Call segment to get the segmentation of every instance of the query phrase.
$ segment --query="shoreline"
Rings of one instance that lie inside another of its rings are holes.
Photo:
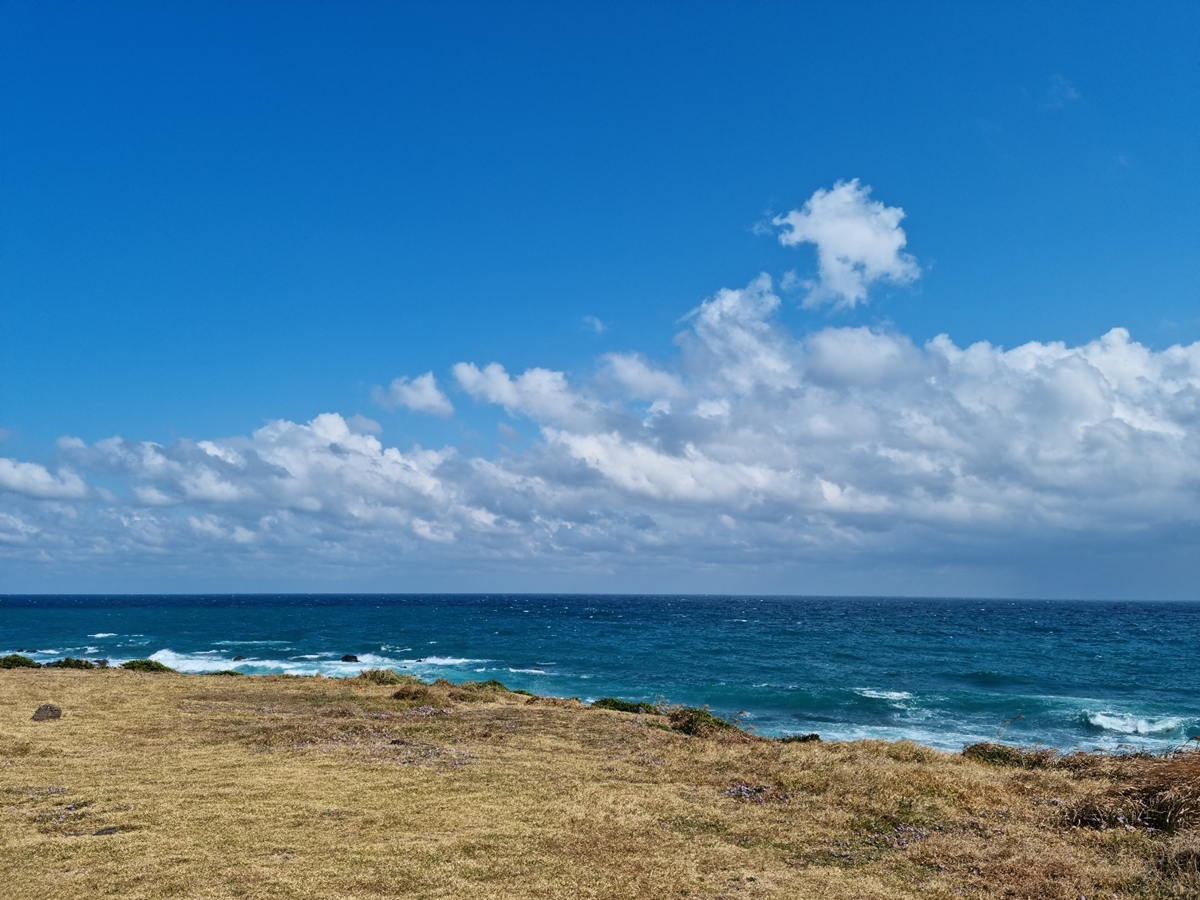
[[[347,654],[338,664],[354,668],[335,674],[320,672],[246,672],[233,668],[193,671],[174,669],[153,657],[163,655],[157,652],[149,657],[124,660],[74,658],[70,656],[41,662],[25,654],[37,651],[19,651],[0,658],[0,668],[60,668],[84,670],[118,669],[129,666],[192,677],[229,676],[256,678],[271,677],[333,679],[337,680],[358,678],[370,673],[389,672],[400,678],[420,679],[419,675],[403,670],[405,666],[386,668]],[[1183,733],[1178,741],[1157,740],[1157,746],[1120,741],[1111,746],[1083,746],[1083,742],[1065,747],[1040,740],[1003,739],[1009,723],[1005,722],[990,737],[975,736],[953,743],[940,744],[909,735],[891,736],[868,734],[852,736],[821,736],[828,741],[852,742],[862,740],[878,740],[886,742],[910,741],[940,752],[956,753],[975,744],[1001,744],[1040,752],[1052,750],[1060,754],[1089,753],[1115,755],[1164,754],[1190,747],[1193,741],[1200,741],[1200,737]],[[740,730],[770,740],[785,741],[817,733],[800,729],[781,733],[761,732],[748,720],[754,718],[753,714],[736,713],[732,715],[716,713]],[[644,706],[655,705],[647,701],[631,701],[607,696],[588,699],[551,694],[539,694],[539,696],[578,700],[585,707],[605,700]],[[1154,730],[1145,732],[1128,732],[1128,738],[1146,738],[1164,731]],[[668,702],[660,695],[655,703],[676,707],[688,705]],[[246,662],[250,667],[262,661],[255,659]],[[431,680],[456,682],[440,676]],[[516,688],[515,693],[530,693],[522,688]],[[700,703],[704,710],[710,710],[710,704]],[[242,657],[234,657],[230,662],[240,662]]]

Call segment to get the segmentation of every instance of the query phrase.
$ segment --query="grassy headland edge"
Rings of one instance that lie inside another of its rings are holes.
[[[569,897],[761,896],[952,897],[1200,897],[1200,754],[1190,751],[1166,756],[1067,754],[988,743],[949,755],[909,742],[780,741],[754,736],[700,708],[662,707],[619,700],[591,705],[511,691],[498,682],[426,682],[388,670],[367,670],[357,677],[179,675],[144,668],[17,667],[0,672],[0,784],[8,814],[0,820],[0,860],[11,873],[10,896],[66,896],[82,890],[119,896],[276,896]],[[62,709],[61,719],[33,722],[33,709],[50,702]]]

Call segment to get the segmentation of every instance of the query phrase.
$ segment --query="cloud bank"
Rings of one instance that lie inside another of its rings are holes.
[[[639,590],[1195,596],[1194,549],[1200,533],[1200,343],[1151,351],[1119,327],[1081,346],[1033,342],[1009,350],[984,342],[962,347],[943,334],[923,344],[887,329],[832,326],[796,335],[777,318],[782,300],[765,273],[742,288],[721,290],[687,314],[661,362],[636,353],[606,353],[583,378],[540,366],[510,373],[500,361],[458,361],[445,383],[465,404],[492,411],[509,443],[488,454],[462,448],[388,447],[372,419],[329,412],[305,422],[272,421],[250,435],[159,443],[114,437],[91,444],[65,437],[52,464],[0,458],[0,561],[27,584],[59,589],[67,572],[82,591],[141,584],[130,573],[155,573],[166,589],[239,588],[250,582],[302,588]],[[853,180],[813,194],[803,207],[773,220],[785,245],[814,243],[819,265],[805,304],[847,308],[866,301],[873,284],[912,282],[920,268],[904,251],[903,210],[870,200],[870,189]],[[452,418],[456,407],[433,373],[398,378],[374,396],[383,407]]]
[[[1152,352],[1118,328],[1082,346],[1035,342],[1007,350],[984,342],[961,348],[944,334],[920,346],[901,334],[861,327],[831,327],[796,336],[775,318],[781,301],[765,274],[740,290],[722,290],[688,315],[672,362],[659,366],[633,353],[603,356],[591,377],[574,382],[561,372],[538,368],[511,375],[500,363],[454,365],[456,385],[473,401],[535,426],[539,437],[524,451],[487,458],[457,449],[391,448],[354,421],[330,412],[305,423],[274,421],[248,436],[160,444],[113,438],[90,444],[64,438],[57,471],[29,462],[0,459],[0,547],[10,563],[67,568],[120,560],[185,568],[206,560],[250,567],[509,567],[604,574],[658,566],[767,573],[795,567],[923,567],[1044,561],[1044,548],[1117,547],[1150,551],[1177,536],[1194,541],[1200,506],[1200,343]],[[392,384],[397,404],[440,414],[450,405],[430,376]]]

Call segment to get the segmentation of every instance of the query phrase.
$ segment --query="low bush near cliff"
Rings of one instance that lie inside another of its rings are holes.
[[[70,656],[44,664],[46,668],[85,669],[93,669],[97,667],[91,661],[69,657]]]
[[[668,711],[667,716],[673,730],[690,736],[705,737],[724,732],[736,732],[741,731],[735,725],[714,715],[705,707],[679,707]]]
[[[31,658],[15,653],[0,658],[0,669],[31,668],[40,668],[40,664]]]
[[[122,663],[120,667],[127,670],[151,673],[173,673],[175,670],[157,661],[149,659],[136,659]]]

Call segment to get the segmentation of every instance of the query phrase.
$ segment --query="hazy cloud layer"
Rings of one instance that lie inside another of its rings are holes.
[[[114,438],[91,444],[64,438],[54,467],[0,459],[0,554],[27,567],[90,567],[116,561],[187,568],[215,564],[280,571],[319,564],[359,571],[388,566],[503,567],[535,576],[541,570],[612,573],[666,566],[703,571],[730,566],[761,575],[799,565],[847,572],[892,565],[930,574],[948,566],[1045,566],[1048,546],[1062,551],[1065,564],[1089,548],[1115,547],[1141,557],[1148,577],[1161,548],[1194,541],[1200,518],[1200,343],[1152,352],[1118,328],[1086,344],[1032,343],[1007,350],[984,342],[961,348],[945,335],[919,346],[900,333],[836,326],[796,336],[775,318],[780,302],[765,274],[740,290],[722,290],[688,314],[669,364],[632,354],[609,354],[598,359],[593,376],[577,382],[549,368],[510,373],[499,362],[461,362],[451,368],[458,391],[539,436],[523,450],[488,458],[452,448],[387,447],[371,421],[327,413],[305,423],[274,421],[248,436],[160,444]],[[454,411],[432,374],[392,382],[387,402],[443,416]],[[905,272],[899,241],[885,264],[858,272]]]

